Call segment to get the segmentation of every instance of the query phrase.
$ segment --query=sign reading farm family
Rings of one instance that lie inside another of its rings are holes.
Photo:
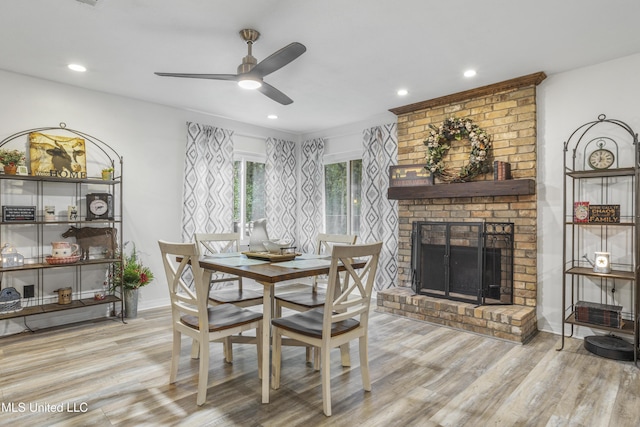
[[[29,149],[31,172],[32,176],[46,176],[68,178],[79,178],[83,179],[87,177],[85,143],[84,139],[77,137],[67,137],[43,134],[36,132],[29,133]]]

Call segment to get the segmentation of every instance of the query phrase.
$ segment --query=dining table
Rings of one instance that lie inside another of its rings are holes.
[[[223,253],[199,257],[199,262],[205,273],[205,283],[210,283],[211,276],[215,273],[223,273],[253,280],[263,287],[263,309],[262,348],[262,403],[269,403],[271,321],[274,304],[274,292],[276,284],[291,280],[307,278],[319,275],[327,275],[330,269],[331,259],[330,255],[326,256],[313,254],[297,254],[293,257],[279,257],[287,259],[281,262],[277,257],[267,256],[248,256],[244,253]],[[252,338],[240,336],[233,338],[234,342],[251,342]],[[355,268],[361,268],[365,266],[365,262],[351,264]],[[339,270],[344,270],[344,267],[339,266]],[[290,340],[288,344],[294,344]]]

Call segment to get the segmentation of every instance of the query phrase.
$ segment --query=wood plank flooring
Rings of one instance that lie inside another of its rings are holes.
[[[171,426],[175,425],[202,426],[499,426],[640,426],[640,370],[631,363],[609,360],[587,353],[580,340],[568,339],[564,351],[557,352],[560,337],[541,332],[525,346],[372,311],[370,327],[370,365],[373,389],[370,393],[362,391],[357,344],[351,343],[351,368],[341,368],[338,350],[334,352],[331,363],[333,414],[329,419],[322,414],[320,375],[304,362],[304,348],[283,347],[283,369],[280,390],[271,390],[271,404],[261,404],[260,384],[257,374],[256,347],[251,345],[235,345],[233,364],[224,364],[221,344],[212,344],[208,400],[201,408],[196,405],[197,363],[189,358],[190,344],[184,339],[177,384],[168,385],[171,348],[170,311],[166,308],[139,312],[139,317],[126,324],[110,320],[0,338],[0,425],[33,426]]]

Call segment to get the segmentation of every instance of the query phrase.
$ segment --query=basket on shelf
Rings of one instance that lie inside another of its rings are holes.
[[[12,287],[1,289],[0,294],[0,313],[5,313],[16,312],[22,310],[21,301],[21,296],[16,289]]]

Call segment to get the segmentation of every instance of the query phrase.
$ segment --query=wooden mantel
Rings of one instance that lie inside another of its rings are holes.
[[[476,98],[504,91],[533,85],[536,86],[542,82],[546,77],[545,72],[538,72],[532,74],[485,86],[429,100],[403,106],[388,110],[397,115],[407,114],[416,111],[462,101],[468,99]]]
[[[535,181],[532,179],[515,179],[511,180],[475,181],[474,182],[441,184],[422,186],[414,186],[392,187],[388,188],[388,199],[399,200],[425,199],[444,198],[474,197],[497,196],[530,195],[535,194]]]

